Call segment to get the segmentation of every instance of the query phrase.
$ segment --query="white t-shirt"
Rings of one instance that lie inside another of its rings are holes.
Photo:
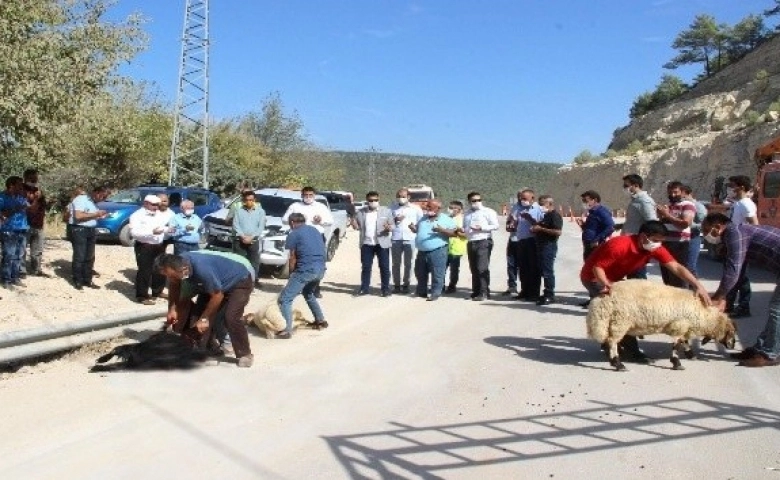
[[[755,218],[757,215],[757,209],[755,204],[750,198],[743,198],[732,204],[730,217],[733,224],[738,225],[747,223],[747,218]]]
[[[289,216],[293,213],[299,213],[303,214],[306,220],[306,224],[315,227],[320,233],[325,234],[325,227],[332,225],[334,222],[333,217],[327,206],[319,202],[315,201],[308,205],[302,201],[294,203],[289,206],[282,219],[283,224],[289,224]],[[320,216],[320,224],[314,224],[313,220],[315,216]]]
[[[377,229],[378,211],[374,210],[375,211],[367,211],[365,218],[365,234],[363,240],[363,244],[368,245],[377,245]]]

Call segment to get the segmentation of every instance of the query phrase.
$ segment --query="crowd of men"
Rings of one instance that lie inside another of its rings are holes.
[[[365,205],[351,216],[351,225],[359,235],[361,272],[357,296],[370,295],[374,258],[379,266],[380,297],[411,293],[432,302],[458,291],[461,261],[465,255],[471,275],[470,300],[480,302],[491,299],[490,263],[496,230],[503,227],[509,234],[506,251],[507,289],[501,294],[542,306],[555,303],[555,262],[564,220],[552,197],[521,188],[503,226],[495,210],[484,205],[480,191],[468,192],[466,205],[456,199],[444,207],[439,199],[431,199],[421,207],[410,202],[408,190],[401,188],[388,206],[383,206],[378,191],[367,192]],[[691,188],[675,180],[667,183],[668,203],[657,204],[643,188],[643,178],[633,173],[622,178],[623,188],[629,198],[624,223],[616,227],[610,208],[602,205],[599,193],[590,189],[581,194],[583,215],[576,220],[581,230],[584,265],[579,276],[590,297],[608,294],[613,283],[624,278],[647,278],[647,263],[653,259],[660,264],[664,284],[691,289],[706,304],[714,305],[737,318],[750,316],[750,282],[747,275],[747,260],[757,260],[770,270],[780,273],[780,229],[759,225],[755,205],[750,198],[752,184],[747,176],[730,176],[728,186],[729,214],[708,214],[704,205],[693,197]],[[148,195],[129,221],[136,262],[135,297],[140,304],[152,305],[164,299],[169,305],[168,321],[177,331],[188,332],[205,347],[235,353],[240,367],[251,366],[253,358],[241,317],[253,290],[260,287],[258,280],[266,214],[251,190],[245,190],[225,219],[233,228],[232,252],[200,251],[199,244],[203,224],[190,201],[182,201],[179,214],[172,211],[166,194]],[[290,278],[277,300],[287,326],[275,336],[285,340],[293,335],[292,302],[302,294],[314,318],[315,329],[329,326],[317,299],[321,298],[320,284],[325,274],[326,251],[324,229],[334,221],[328,208],[315,200],[315,188],[304,187],[300,201],[291,205],[282,220],[291,227],[285,246],[290,253]],[[2,246],[1,280],[6,289],[22,288],[24,275],[51,276],[42,270],[46,199],[38,184],[38,172],[30,168],[22,177],[9,177],[0,198]],[[76,290],[102,288],[95,283],[95,225],[107,213],[96,206],[107,197],[107,189],[98,187],[89,192],[78,188],[66,210],[67,234],[72,246],[72,285]],[[780,351],[780,286],[770,300],[768,324],[754,346],[733,356],[746,366],[776,365]],[[724,250],[724,274],[716,293],[710,296],[697,277],[697,264],[702,238]],[[620,344],[622,355],[637,361],[647,361],[636,339],[627,335]]]

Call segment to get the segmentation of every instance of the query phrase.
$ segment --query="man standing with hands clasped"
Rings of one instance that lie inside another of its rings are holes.
[[[396,202],[391,206],[394,222],[394,227],[392,231],[392,244],[391,248],[392,266],[392,275],[394,287],[394,293],[408,293],[409,289],[411,268],[415,250],[414,246],[415,236],[409,228],[409,224],[416,224],[423,216],[422,210],[416,205],[408,203],[408,189],[400,189],[396,195]],[[403,276],[401,272],[401,264],[403,260]]]
[[[310,186],[306,186],[301,191],[301,195],[302,201],[294,203],[289,206],[282,219],[283,224],[289,225],[289,216],[293,213],[299,213],[303,214],[306,220],[306,224],[314,227],[322,236],[323,243],[325,243],[325,228],[334,224],[334,220],[332,214],[327,205],[316,201],[316,192],[314,188]],[[319,282],[313,291],[316,298],[322,298]]]
[[[366,194],[367,205],[357,211],[352,221],[353,228],[359,231],[360,237],[361,267],[361,285],[357,294],[360,296],[368,294],[371,281],[371,271],[374,257],[376,256],[380,272],[381,286],[381,296],[386,297],[390,295],[389,285],[390,281],[390,269],[389,260],[391,244],[392,220],[392,213],[389,208],[379,206],[379,192],[371,191]]]
[[[438,299],[442,292],[447,261],[448,251],[448,240],[457,234],[457,227],[454,220],[450,216],[440,214],[441,202],[437,200],[431,200],[427,202],[426,216],[415,225],[411,223],[409,227],[416,235],[416,246],[418,251],[415,263],[415,275],[417,280],[416,295],[422,298],[427,297],[427,301],[434,301]],[[431,285],[430,295],[428,295],[428,281],[430,275]]]
[[[131,236],[135,241],[134,248],[137,267],[137,271],[135,284],[137,301],[145,305],[155,305],[155,298],[166,298],[162,291],[165,287],[166,277],[154,270],[153,265],[156,258],[165,252],[164,237],[166,233],[172,233],[176,230],[168,225],[168,219],[158,215],[160,200],[158,196],[149,194],[144,197],[143,206],[130,216],[129,221]],[[151,296],[148,294],[151,287]]]
[[[241,193],[241,207],[229,213],[228,217],[232,224],[234,236],[233,245],[233,252],[247,258],[254,269],[256,278],[259,278],[261,237],[266,227],[266,215],[264,209],[256,203],[255,193],[251,190],[246,190]],[[255,284],[259,288],[259,280]]]
[[[463,222],[463,228],[467,238],[467,255],[472,278],[472,292],[470,298],[474,301],[482,301],[490,298],[490,273],[489,269],[490,257],[493,245],[492,232],[499,228],[497,213],[492,209],[484,206],[480,192],[470,192],[467,198],[471,207],[465,215]]]

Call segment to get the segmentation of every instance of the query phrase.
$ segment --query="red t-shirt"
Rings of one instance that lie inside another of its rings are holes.
[[[639,235],[628,235],[612,238],[595,250],[588,258],[583,266],[580,276],[581,280],[585,282],[594,281],[593,267],[598,266],[605,270],[607,279],[613,282],[617,281],[645,266],[651,259],[655,259],[661,264],[666,264],[675,261],[669,252],[662,246],[651,252],[644,249],[640,244]]]

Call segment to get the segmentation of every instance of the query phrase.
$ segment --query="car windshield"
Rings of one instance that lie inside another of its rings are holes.
[[[135,189],[130,189],[126,190],[122,190],[108,197],[105,201],[126,204],[133,204],[140,205],[141,203],[142,197],[148,194],[154,194],[159,192]]]
[[[409,191],[409,200],[413,202],[417,202],[432,199],[431,192],[427,191]]]

